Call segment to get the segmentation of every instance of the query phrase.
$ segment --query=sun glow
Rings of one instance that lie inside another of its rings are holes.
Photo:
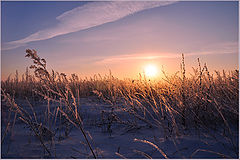
[[[147,77],[155,77],[157,75],[158,71],[157,67],[155,66],[156,65],[150,64],[146,66],[145,65],[144,72]]]

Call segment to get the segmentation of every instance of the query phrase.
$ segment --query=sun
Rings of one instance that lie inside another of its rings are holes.
[[[153,64],[150,64],[146,66],[145,65],[144,72],[147,77],[155,77],[157,75],[158,71],[157,67]]]

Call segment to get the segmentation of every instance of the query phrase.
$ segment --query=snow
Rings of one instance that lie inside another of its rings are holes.
[[[139,152],[143,152],[154,158],[163,159],[163,155],[159,152],[151,145],[135,141],[134,139],[146,140],[155,144],[170,158],[224,158],[212,152],[216,152],[234,158],[238,159],[238,154],[234,153],[231,143],[221,135],[221,127],[214,131],[209,132],[202,130],[197,130],[193,128],[184,130],[184,133],[177,137],[172,135],[165,135],[163,131],[159,128],[151,128],[139,120],[133,118],[121,109],[122,104],[118,104],[117,106],[112,106],[101,101],[97,100],[93,97],[81,98],[79,110],[83,120],[84,130],[88,133],[88,138],[98,158],[106,158],[110,159],[115,158],[122,158],[115,153],[117,152],[127,158],[146,158]],[[67,137],[63,136],[59,138],[60,133],[64,136],[64,128],[55,134],[53,141],[45,141],[46,146],[47,146],[52,154],[50,157],[44,150],[39,141],[31,130],[18,118],[12,132],[8,132],[1,146],[1,154],[2,158],[70,158],[93,158],[93,157],[80,130],[72,126],[70,128],[70,132]],[[42,122],[43,126],[48,124],[44,120],[44,114],[48,103],[40,101],[31,101],[39,122]],[[112,112],[122,120],[131,122],[135,122],[139,125],[135,128],[128,125],[119,123],[115,121],[111,122],[112,118],[108,119],[108,117],[113,115]],[[5,122],[7,118],[7,110],[3,108],[5,104],[2,101],[2,126],[1,130],[3,136],[6,126]],[[238,148],[239,144],[239,131],[237,127],[233,125],[232,129],[234,137],[234,141]],[[25,100],[17,100],[17,104],[33,115]],[[51,107],[51,114],[58,105],[58,104],[52,102]],[[199,149],[203,149],[194,154],[193,153]],[[12,114],[11,120],[13,120],[14,114]]]

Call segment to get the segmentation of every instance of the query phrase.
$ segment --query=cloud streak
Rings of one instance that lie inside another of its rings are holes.
[[[97,62],[97,63],[101,64],[102,63],[106,64],[109,63],[116,63],[124,61],[139,60],[148,60],[164,58],[176,58],[180,55],[174,54],[162,54],[157,55],[153,54],[154,55],[144,54],[127,54],[129,55],[125,55],[117,56],[107,57]]]
[[[96,62],[98,64],[102,64],[119,63],[124,61],[143,60],[164,59],[162,58],[181,58],[181,54],[183,53],[149,53],[147,54],[132,54],[116,56],[108,57],[103,58],[103,59]],[[184,54],[184,56],[199,56],[203,55],[222,54],[237,54],[238,52],[238,43],[236,42],[228,42],[224,43],[221,43],[213,45],[201,50],[202,51],[190,52],[183,52]]]
[[[131,1],[133,2],[125,1],[116,1],[114,2],[91,2],[78,7],[64,13],[57,17],[58,23],[54,27],[41,30],[28,36],[25,38],[19,40],[8,42],[4,44],[2,49],[5,50],[16,48],[24,45],[31,42],[49,39],[58,36],[86,29],[104,24],[109,22],[113,22],[132,14],[148,9],[167,5],[177,2],[175,1],[154,1],[150,2],[142,1]]]

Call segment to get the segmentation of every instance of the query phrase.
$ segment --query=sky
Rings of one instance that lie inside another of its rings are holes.
[[[193,67],[198,67],[197,57],[199,57],[202,64],[207,63],[208,67],[211,71],[224,69],[229,70],[238,69],[238,2],[204,1],[197,2],[189,1],[154,1],[146,2],[142,1],[114,2],[109,1],[105,2],[55,2],[28,2],[1,2],[1,76],[4,80],[10,75],[14,76],[16,69],[20,74],[24,72],[27,66],[31,65],[31,61],[25,58],[25,50],[29,48],[37,50],[39,56],[46,59],[48,68],[68,75],[75,73],[82,77],[88,77],[98,73],[103,75],[108,74],[110,69],[114,76],[121,78],[136,78],[138,74],[143,72],[145,65],[154,64],[159,70],[163,69],[171,74],[180,70],[181,54],[185,55],[185,61],[187,68],[187,72],[191,72]]]

